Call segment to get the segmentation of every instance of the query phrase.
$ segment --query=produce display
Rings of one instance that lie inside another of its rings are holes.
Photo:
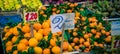
[[[98,0],[100,1],[94,3],[90,5],[88,5],[88,8],[94,12],[95,13],[100,14],[104,16],[106,16],[111,18],[115,17],[113,18],[120,17],[120,0],[114,0],[114,2],[108,1],[106,0],[102,1]]]
[[[102,20],[102,16],[98,14],[95,14],[91,12],[85,7],[84,8],[81,4],[75,3],[67,3],[65,4],[55,5],[51,5],[48,7],[42,6],[39,12],[39,22],[35,22],[33,25],[33,35],[35,36],[31,36],[31,28],[29,23],[24,23],[22,22],[20,23],[16,26],[12,27],[9,26],[5,26],[4,31],[3,37],[2,39],[3,41],[3,45],[6,51],[6,53],[11,54],[45,54],[60,54],[60,48],[62,37],[62,33],[61,31],[56,33],[51,33],[50,22],[50,15],[60,14],[67,13],[75,13],[74,24],[75,22],[75,28],[71,30],[65,30],[64,39],[65,37],[65,39],[62,46],[63,46],[63,53],[66,52],[73,52],[71,51],[81,50],[83,52],[100,53],[104,53],[106,48],[105,44],[106,45],[111,45],[111,33],[110,24]]]
[[[0,0],[0,11],[11,11],[20,9],[22,7],[34,9],[39,9],[40,8],[42,4],[41,1],[37,0]],[[39,6],[40,6],[40,7],[39,8]]]

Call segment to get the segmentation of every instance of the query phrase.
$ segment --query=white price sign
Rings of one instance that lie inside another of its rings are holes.
[[[27,21],[37,21],[38,19],[38,13],[36,12],[26,12],[24,15],[24,20]]]
[[[66,14],[59,14],[50,16],[51,22],[51,27],[52,33],[58,32],[62,30],[63,24],[64,24],[65,31],[67,29],[73,29],[74,27],[74,18],[75,14],[73,13],[68,13]]]
[[[111,25],[111,31],[112,29],[111,35],[113,36],[120,35],[120,21],[113,21]]]
[[[64,26],[65,30],[70,29],[74,29],[75,24],[74,26],[74,20],[75,14],[73,13],[68,13],[66,14],[65,27]]]

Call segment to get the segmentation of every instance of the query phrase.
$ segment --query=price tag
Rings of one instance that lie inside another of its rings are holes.
[[[112,30],[111,34],[112,36],[116,36],[120,35],[120,21],[113,21],[111,25],[111,30]]]
[[[65,20],[66,16],[65,14],[57,14],[59,15],[54,15],[50,16],[51,22],[51,27],[52,33],[58,32],[62,30],[62,27]]]
[[[61,14],[55,15],[50,16],[51,22],[51,27],[52,33],[58,32],[62,30],[63,25],[64,23],[64,27],[65,31],[67,29],[74,29],[74,20],[75,14],[73,13],[69,13],[65,14]]]
[[[38,13],[36,12],[27,12],[24,14],[24,18],[25,22],[33,21],[37,21],[38,19]]]
[[[74,29],[75,24],[74,26],[74,20],[75,14],[73,13],[68,13],[66,14],[65,27],[64,26],[65,30],[70,29]]]

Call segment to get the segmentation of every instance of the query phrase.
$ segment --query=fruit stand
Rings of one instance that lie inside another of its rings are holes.
[[[1,38],[3,38],[1,39],[2,40],[2,45],[4,50],[4,54],[75,54],[75,53],[78,53],[78,54],[80,53],[80,54],[106,54],[107,53],[108,54],[112,53],[111,47],[112,48],[113,42],[112,42],[113,40],[112,40],[112,36],[111,36],[111,22],[109,20],[118,20],[119,18],[116,18],[116,19],[113,18],[113,19],[110,18],[108,16],[103,16],[102,13],[101,14],[92,11],[91,9],[89,8],[90,6],[88,5],[88,3],[85,2],[82,2],[78,4],[78,3],[69,3],[69,2],[63,4],[59,4],[60,5],[50,4],[49,6],[45,6],[41,4],[41,2],[40,1],[36,0],[32,3],[33,5],[30,4],[34,0],[30,1],[30,0],[27,1],[22,0],[17,3],[17,2],[13,4],[17,4],[16,7],[12,9],[12,8],[8,9],[8,7],[10,7],[10,6],[8,6],[6,8],[2,8],[4,6],[0,7],[4,13],[4,11],[8,10],[8,11],[11,11],[11,9],[13,10],[20,10],[20,12],[17,12],[21,14],[21,18],[20,19],[18,19],[18,17],[17,17],[17,20],[15,20],[15,22],[11,21],[16,24],[10,24],[8,23],[8,24],[5,24],[4,28],[3,28],[3,32],[2,32]],[[52,29],[51,28],[52,26],[51,23],[52,21],[51,21],[51,17],[49,16],[54,15],[54,16],[60,14],[74,13],[76,15],[74,16],[74,29],[67,29],[67,30],[65,30],[64,32],[61,30],[61,31],[55,33],[52,33]],[[35,17],[39,19],[34,21],[30,22],[27,21],[28,19],[32,19],[35,18]],[[34,17],[31,15],[31,16],[28,16],[29,14],[34,14],[32,13],[33,12],[35,13],[36,12],[37,15],[34,15]],[[25,17],[28,16],[28,19],[26,20],[26,18]],[[17,20],[23,19],[20,21],[19,22]],[[27,13],[30,13],[27,15]],[[32,16],[33,18],[30,18]],[[0,18],[3,18],[3,17],[0,17]],[[15,22],[18,22],[18,23],[15,23]],[[63,40],[63,37],[64,37],[64,40]],[[2,0],[0,0],[1,2]],[[61,48],[61,46],[63,47]],[[13,1],[16,1],[16,0]],[[62,52],[61,51],[62,50]]]

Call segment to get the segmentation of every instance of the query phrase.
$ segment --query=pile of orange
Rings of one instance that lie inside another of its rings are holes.
[[[6,52],[7,53],[18,54],[19,52],[34,53],[32,52],[33,50],[35,54],[60,54],[60,50],[61,50],[60,46],[62,38],[62,32],[52,33],[51,35],[51,28],[50,23],[51,23],[50,19],[50,15],[60,14],[65,13],[70,13],[74,12],[75,14],[74,22],[75,24],[75,28],[73,29],[68,29],[68,35],[70,35],[70,39],[69,37],[68,40],[64,40],[62,47],[63,47],[63,52],[70,52],[74,50],[82,50],[83,52],[87,52],[91,51],[94,46],[101,47],[99,48],[103,48],[105,47],[104,44],[110,42],[111,42],[111,32],[110,30],[106,30],[106,28],[101,21],[100,22],[96,16],[89,16],[91,17],[83,16],[82,10],[83,11],[85,11],[85,9],[80,7],[79,6],[77,3],[70,3],[63,5],[59,6],[55,6],[46,8],[45,6],[42,6],[39,12],[39,22],[35,22],[33,25],[33,37],[32,35],[30,25],[29,23],[24,23],[22,26],[22,23],[19,23],[17,26],[13,27],[6,26],[4,29],[5,34],[2,40],[7,42],[2,42],[5,44]],[[101,42],[97,40],[102,40]],[[15,48],[16,46],[16,49],[11,49],[14,48]]]

